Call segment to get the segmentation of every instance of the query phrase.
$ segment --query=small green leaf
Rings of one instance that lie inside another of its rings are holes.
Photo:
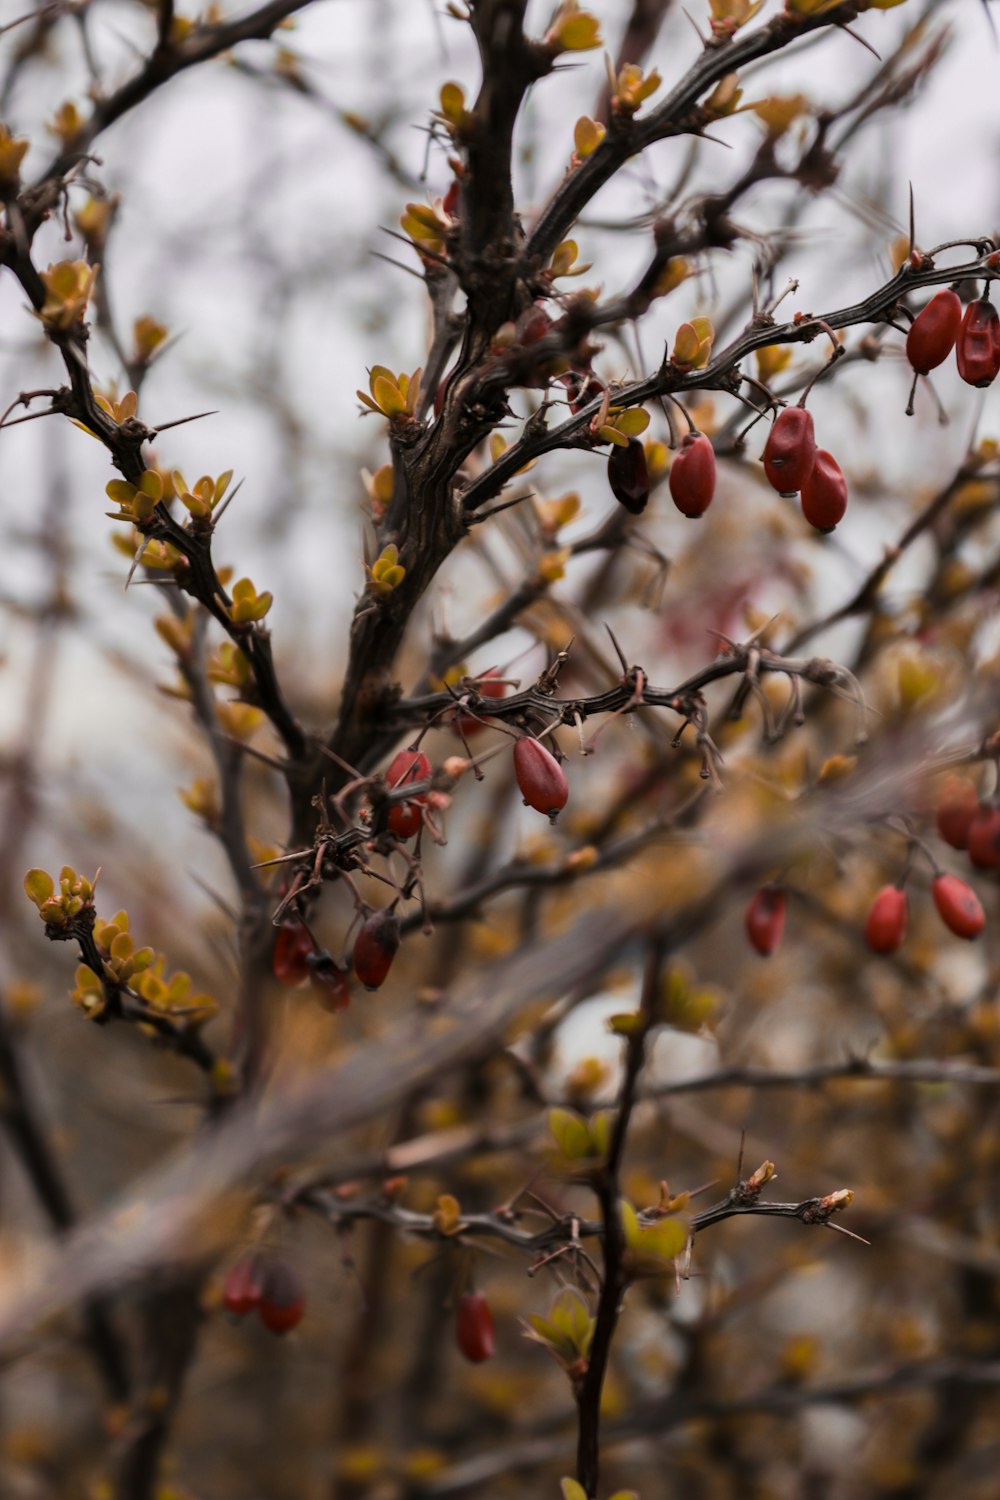
[[[24,878],[24,889],[27,896],[39,909],[42,904],[52,896],[55,888],[53,879],[47,872],[39,868],[30,869]]]

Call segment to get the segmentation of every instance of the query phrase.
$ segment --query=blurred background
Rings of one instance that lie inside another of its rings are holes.
[[[81,254],[80,213],[111,205],[90,349],[95,384],[119,399],[129,387],[137,319],[152,318],[167,332],[142,382],[139,414],[151,427],[212,410],[156,442],[159,466],[244,480],[216,535],[215,558],[276,596],[268,622],[286,695],[310,727],[332,723],[371,537],[364,477],[389,459],[384,423],[359,411],[371,364],[410,372],[424,363],[431,327],[416,255],[395,233],[406,204],[442,196],[452,175],[428,120],[448,79],[474,99],[479,67],[467,25],[431,0],[317,0],[274,36],[181,75],[102,135],[93,160],[35,243],[39,265]],[[819,1085],[666,1094],[638,1111],[625,1180],[632,1201],[733,1180],[744,1130],[747,1166],[774,1159],[787,1200],[849,1187],[859,1194],[848,1222],[871,1246],[784,1222],[734,1221],[698,1238],[691,1280],[644,1283],[629,1295],[607,1397],[607,1490],[745,1500],[996,1495],[1000,1329],[996,1087],[836,1080]],[[298,993],[272,997],[293,1065],[345,1055],[469,966],[487,964],[544,925],[660,893],[666,906],[704,878],[705,855],[738,850],[714,921],[681,957],[678,1010],[653,1049],[651,1080],[676,1085],[726,1066],[800,1071],[870,1049],[880,1058],[1000,1064],[996,874],[976,882],[995,928],[974,951],[942,934],[923,883],[904,955],[874,964],[860,940],[867,903],[902,864],[903,843],[863,822],[922,760],[981,732],[996,704],[998,499],[993,477],[961,492],[952,523],[928,530],[894,568],[878,610],[812,637],[807,648],[859,668],[876,720],[857,822],[848,801],[797,858],[787,946],[766,964],[746,949],[738,853],[792,819],[831,756],[854,754],[852,713],[818,697],[803,731],[765,747],[754,707],[726,733],[727,792],[702,809],[690,845],[658,844],[627,867],[537,900],[514,891],[467,923],[409,943],[385,992],[330,1018]],[[132,930],[218,1000],[227,1027],[235,969],[226,860],[178,792],[212,771],[154,620],[166,610],[161,587],[129,573],[106,512],[107,455],[87,434],[56,416],[0,431],[0,981],[23,1065],[82,1213],[98,1209],[196,1132],[202,1111],[190,1068],[130,1031],[91,1028],[67,998],[75,961],[45,941],[20,886],[27,867],[101,869],[100,913],[128,905]],[[524,1493],[553,1497],[572,1466],[573,1403],[564,1377],[518,1322],[550,1305],[554,1283],[502,1250],[474,1257],[498,1324],[498,1357],[471,1372],[454,1349],[451,1318],[466,1259],[370,1225],[347,1237],[303,1213],[264,1232],[296,1261],[309,1287],[309,1317],[285,1342],[222,1315],[209,1286],[204,1332],[175,1426],[164,1498],[265,1500]],[[852,506],[834,535],[819,538],[762,479],[763,424],[723,463],[712,513],[698,526],[675,513],[663,486],[614,556],[574,555],[512,629],[464,663],[528,682],[573,637],[572,691],[596,691],[618,675],[603,623],[658,685],[677,683],[715,656],[719,632],[739,639],[770,621],[777,647],[845,601],[974,445],[999,434],[997,390],[971,391],[948,365],[933,378],[947,423],[923,387],[907,419],[909,368],[891,331],[877,359],[853,362],[810,398],[819,431],[849,477]],[[607,332],[596,367],[610,380],[655,370],[683,318],[708,314],[725,343],[749,318],[754,236],[785,236],[773,289],[799,283],[781,310],[829,311],[858,301],[890,277],[912,190],[918,246],[991,233],[1000,222],[998,44],[979,0],[910,1],[855,28],[897,68],[934,61],[916,88],[850,134],[836,186],[812,199],[794,184],[766,183],[736,209],[748,240],[707,262],[640,324]],[[504,755],[456,793],[445,847],[428,853],[427,887],[441,897],[514,857],[540,862],[639,826],[668,792],[670,732],[620,719],[585,759],[567,731],[573,799],[556,832],[520,804]],[[430,1086],[351,1149],[478,1120],[533,1120],[539,1098],[611,1099],[619,1051],[605,1018],[635,1005],[638,973],[630,954],[467,1075]],[[129,77],[155,40],[155,11],[131,0],[44,6],[18,26],[28,0],[0,2],[0,119],[33,143],[22,170],[29,182],[57,152],[61,111]],[[102,1499],[110,1417],[84,1352],[59,1325],[0,1377],[0,1494]],[[589,285],[626,290],[645,266],[658,210],[734,181],[760,142],[760,120],[751,112],[721,121],[706,140],[658,143],[602,190],[575,230]],[[461,543],[415,621],[397,669],[405,690],[420,680],[434,631],[462,638],[538,563],[538,531],[518,506]],[[605,66],[598,52],[576,56],[529,94],[517,134],[517,202],[528,226],[567,170],[576,118],[597,112]],[[546,1170],[544,1131],[516,1150],[460,1160],[411,1179],[406,1204],[427,1210],[441,1192],[489,1209],[533,1182],[544,1201],[592,1213],[589,1196]],[[740,77],[747,99],[804,93],[814,107],[839,107],[884,65],[851,35],[819,33]],[[0,277],[0,408],[63,375],[12,276]],[[615,510],[603,460],[579,451],[545,456],[529,478],[539,500],[577,493],[580,509],[559,538],[570,547]],[[0,1144],[1,1252],[15,1266],[50,1232],[16,1161]],[[247,766],[248,825],[263,851],[287,836],[280,782],[264,763]],[[684,7],[668,3],[649,58],[671,87],[701,48]],[[331,892],[317,923],[335,953],[350,908]],[[704,1406],[691,1421],[641,1416],[676,1391]],[[736,419],[731,398],[712,395],[694,413],[709,433]],[[897,1380],[891,1372],[944,1360],[963,1368],[961,1379]],[[631,6],[594,0],[612,54]],[[798,345],[786,377],[806,378],[827,351]],[[934,791],[914,774],[901,802],[923,816]],[[315,1165],[349,1154],[343,1142],[315,1142]],[[435,764],[457,744],[443,729],[426,742]],[[694,791],[699,763],[688,755],[675,777]],[[550,10],[531,4],[528,29],[544,33]],[[650,436],[669,436],[654,405]]]

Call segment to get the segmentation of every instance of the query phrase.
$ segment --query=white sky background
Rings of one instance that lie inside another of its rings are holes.
[[[133,317],[151,312],[182,337],[146,381],[140,415],[153,424],[216,406],[220,414],[165,435],[157,456],[193,477],[233,467],[247,482],[219,530],[215,555],[277,596],[268,624],[294,700],[306,692],[332,714],[350,614],[362,581],[362,465],[374,468],[388,456],[383,423],[358,419],[355,392],[372,362],[408,371],[423,363],[428,328],[421,284],[371,258],[373,248],[415,264],[378,226],[395,227],[410,192],[387,176],[371,147],[337,122],[336,109],[392,119],[385,139],[413,175],[421,173],[426,137],[421,131],[444,80],[457,78],[474,98],[478,68],[466,29],[424,0],[318,0],[281,39],[302,58],[302,72],[332,106],[329,114],[285,88],[256,84],[214,61],[175,81],[100,138],[101,181],[125,197],[106,266],[118,322],[126,340]],[[202,863],[208,842],[176,800],[176,751],[189,737],[185,711],[108,666],[103,648],[115,646],[154,680],[170,677],[168,655],[151,628],[160,603],[149,587],[122,593],[126,563],[111,547],[103,488],[113,473],[98,445],[56,418],[0,433],[0,497],[6,537],[0,557],[0,600],[31,603],[44,581],[31,535],[55,472],[75,553],[71,586],[85,621],[64,645],[54,727],[46,747],[52,801],[74,788],[115,789],[120,812],[141,807],[150,838],[182,838],[186,859]],[[903,224],[912,180],[922,245],[1000,225],[998,160],[1000,59],[979,0],[944,0],[932,8],[955,32],[948,56],[915,106],[870,128],[849,158],[841,188]],[[905,480],[915,493],[952,473],[982,406],[982,431],[1000,435],[997,387],[982,400],[950,371],[935,382],[955,421],[942,430],[924,396],[915,421],[905,419],[906,367],[890,360],[849,370],[813,400],[822,437],[852,477]],[[886,277],[889,231],[869,228],[830,195],[808,209],[801,249],[787,262],[802,288],[785,306],[818,312],[856,301]],[[527,217],[547,197],[569,160],[574,119],[590,110],[602,83],[602,56],[596,52],[534,90],[523,117],[519,200]],[[847,97],[878,64],[849,36],[831,36],[746,79],[746,98],[800,90],[823,102]],[[67,97],[84,104],[85,79],[75,27],[61,23],[49,66],[26,69],[7,110],[8,124],[36,142],[24,172],[30,180],[52,151],[41,125]],[[816,604],[835,601],[905,523],[906,509],[857,498],[816,576]],[[0,410],[24,387],[61,382],[12,277],[0,277]],[[137,6],[94,0],[90,35],[109,88],[137,67],[132,44],[152,45],[153,20]],[[595,270],[584,279],[611,293],[626,285],[648,256],[649,237],[580,228],[575,235]],[[650,170],[660,188],[672,180],[687,143],[663,143],[594,204],[594,217],[623,219],[647,206]],[[586,529],[611,505],[602,463],[555,455],[536,474],[542,494],[581,488]],[[30,632],[12,616],[4,630],[5,665],[0,670],[0,735],[16,734],[23,711]],[[734,149],[704,144],[696,184],[729,181],[760,136],[754,117],[744,115],[715,129]],[[710,284],[701,279],[659,306],[642,333],[650,367],[683,315],[712,311]],[[698,41],[680,8],[669,20],[652,58],[670,85],[696,57]],[[457,632],[470,624],[497,583],[480,567],[478,593],[457,597],[445,575],[446,620]],[[856,28],[884,52],[920,7],[912,0],[898,11],[862,17]],[[735,211],[738,221],[766,230],[790,190],[769,184]],[[723,476],[716,506],[745,506],[751,544],[761,493],[741,475]],[[668,554],[693,536],[663,497],[648,525]],[[722,302],[750,281],[748,256],[715,259]],[[291,471],[274,386],[305,432]],[[75,253],[51,224],[35,245],[42,263]],[[613,46],[630,6],[593,0]],[[38,862],[98,863],[86,848],[38,850]],[[117,375],[112,354],[95,338],[92,367],[102,382]],[[442,150],[431,149],[429,189],[440,194],[449,180]],[[611,341],[600,366],[610,376],[635,373]],[[268,70],[275,48],[248,43],[238,58]],[[0,0],[0,25],[20,14],[27,0]],[[919,581],[919,549],[893,586]],[[537,5],[530,18],[542,32],[551,7]],[[636,656],[648,642],[648,624],[636,623]],[[20,34],[0,36],[1,62]],[[755,603],[771,608],[766,580]],[[657,681],[681,674],[662,662]]]

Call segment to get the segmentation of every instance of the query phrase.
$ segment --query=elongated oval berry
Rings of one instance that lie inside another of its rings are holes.
[[[477,690],[480,697],[488,699],[501,699],[506,696],[507,684],[501,679],[498,669],[491,668],[477,679]],[[466,738],[481,731],[487,727],[482,717],[474,717],[471,713],[458,712],[454,721],[454,728]]]
[[[354,944],[352,959],[355,975],[368,990],[376,990],[384,983],[400,944],[400,924],[398,916],[387,910],[380,910],[371,914],[360,929]]]
[[[941,792],[936,813],[936,822],[939,835],[955,849],[964,850],[968,847],[970,827],[978,805],[978,799],[975,787],[966,777],[952,775],[948,777]]]
[[[609,484],[616,499],[633,515],[642,514],[647,504],[651,489],[644,446],[638,438],[630,438],[626,446],[618,445],[613,446],[608,462],[608,474]]]
[[[783,409],[774,421],[764,449],[763,460],[765,474],[770,484],[780,493],[787,496],[798,493],[811,474],[816,456],[816,444],[812,414],[800,405]]]
[[[526,736],[519,739],[514,745],[513,756],[516,779],[526,804],[549,817],[553,823],[568,799],[568,782],[562,767],[552,754],[536,739]]]
[[[936,876],[932,885],[933,898],[939,915],[952,932],[965,939],[972,940],[979,936],[985,925],[985,913],[973,889],[953,874],[947,873]]]
[[[301,923],[291,922],[279,927],[275,940],[272,956],[272,970],[275,978],[282,984],[297,985],[309,977],[310,970],[308,960],[314,949],[313,941],[306,928]]]
[[[945,289],[938,292],[916,316],[909,330],[906,341],[906,355],[916,375],[926,375],[945,361],[955,346],[961,328],[963,313],[961,300],[953,290]]]
[[[804,517],[815,528],[826,533],[832,532],[846,512],[848,499],[847,484],[840,467],[830,453],[825,450],[817,450],[813,470],[801,487],[801,504]]]
[[[1000,316],[992,303],[984,298],[968,303],[958,337],[956,350],[958,371],[964,382],[980,388],[988,387],[1000,372]]]
[[[262,1292],[257,1307],[257,1314],[262,1324],[271,1332],[283,1334],[295,1327],[302,1319],[305,1308],[305,1290],[300,1277],[288,1263],[280,1259],[271,1259],[264,1267]]]
[[[747,906],[745,920],[747,936],[754,949],[763,956],[769,956],[774,953],[780,944],[784,930],[787,908],[787,899],[785,894],[778,886],[768,885],[756,892]]]
[[[494,1322],[491,1310],[485,1297],[481,1292],[472,1291],[464,1294],[459,1298],[456,1309],[456,1341],[459,1349],[466,1359],[474,1363],[484,1362],[493,1355],[495,1348]]]
[[[906,892],[893,885],[884,887],[876,896],[868,913],[865,930],[866,942],[872,951],[882,954],[894,953],[902,944],[906,934],[909,910]]]
[[[223,1304],[229,1312],[241,1317],[255,1309],[259,1304],[264,1288],[263,1263],[258,1255],[245,1255],[238,1260],[228,1269],[223,1285]]]
[[[708,436],[689,430],[674,458],[669,473],[669,489],[675,505],[682,514],[690,518],[699,517],[705,513],[713,498],[716,484],[716,462],[713,448]]]
[[[969,824],[967,849],[972,864],[978,868],[987,869],[996,869],[1000,864],[1000,806],[994,803],[984,803],[979,805]]]

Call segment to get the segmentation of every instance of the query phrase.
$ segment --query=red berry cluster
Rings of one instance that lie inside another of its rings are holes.
[[[1000,316],[987,296],[970,302],[963,313],[960,298],[952,288],[938,292],[914,319],[907,336],[906,353],[916,376],[926,375],[945,361],[954,348],[958,372],[963,381],[978,388],[988,387],[1000,373]]]
[[[957,850],[967,852],[971,863],[977,868],[987,870],[1000,869],[1000,804],[995,800],[980,800],[971,781],[963,777],[953,776],[945,783],[938,805],[936,816],[937,830],[943,840]]]
[[[232,1265],[226,1275],[223,1287],[223,1303],[227,1310],[240,1318],[254,1311],[265,1328],[274,1333],[283,1334],[294,1328],[302,1319],[305,1308],[305,1291],[299,1276],[287,1262],[275,1255],[251,1254],[241,1258]]]
[[[968,940],[976,939],[985,927],[985,914],[975,891],[955,875],[937,870],[932,881],[932,896],[938,913],[944,923],[955,935]],[[887,885],[878,892],[869,910],[865,926],[865,939],[870,950],[879,954],[894,954],[902,945],[908,928],[909,904],[907,894],[901,886]],[[784,931],[788,899],[778,885],[769,884],[756,892],[745,910],[745,927],[750,945],[762,956],[771,956],[780,945]]]
[[[847,484],[839,465],[829,452],[817,448],[812,414],[801,404],[781,410],[774,422],[764,449],[763,460],[765,475],[774,489],[787,497],[799,493],[804,517],[813,527],[823,532],[832,532],[846,513],[848,498]]]
[[[272,972],[279,983],[294,987],[307,980],[320,1003],[330,1011],[340,1011],[349,1005],[350,995],[346,972],[336,964],[331,955],[318,947],[306,925],[297,919],[284,922],[278,928],[272,953]]]

